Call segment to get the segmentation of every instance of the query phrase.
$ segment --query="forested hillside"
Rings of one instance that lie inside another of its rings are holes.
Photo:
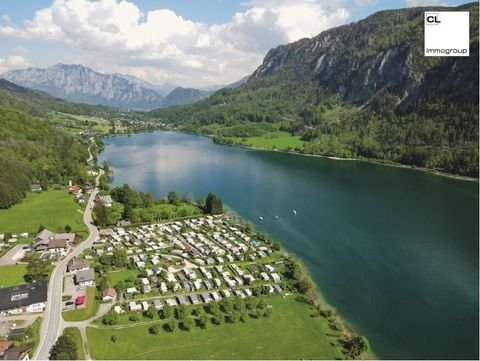
[[[65,185],[70,179],[76,182],[85,180],[86,174],[85,164],[88,157],[87,146],[62,129],[54,126],[46,120],[53,111],[59,111],[77,114],[90,114],[103,111],[107,108],[102,108],[70,103],[52,97],[44,93],[20,87],[5,80],[0,80],[0,208],[7,208],[21,200],[29,189],[32,183],[39,182],[44,189],[56,184]]]
[[[196,104],[152,111],[151,115],[163,122],[174,124],[186,130],[212,135],[220,142],[245,144],[249,137],[274,136],[275,132],[285,131],[302,140],[304,145],[286,149],[306,153],[346,157],[368,158],[430,168],[452,173],[478,177],[478,3],[473,3],[454,8],[413,8],[378,12],[361,21],[325,31],[314,38],[302,40],[270,50],[261,65],[240,89],[223,89]],[[470,10],[470,57],[423,57],[423,15],[425,10]]]

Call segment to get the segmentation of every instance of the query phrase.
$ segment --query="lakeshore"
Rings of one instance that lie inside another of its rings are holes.
[[[449,348],[453,344],[462,344],[466,359],[475,349],[475,338],[462,332],[476,317],[476,280],[473,276],[479,265],[470,255],[475,254],[478,221],[475,216],[478,191],[472,182],[462,182],[444,177],[431,177],[427,172],[411,172],[395,167],[381,167],[365,162],[335,162],[319,157],[290,157],[279,152],[269,152],[233,147],[221,147],[202,137],[172,132],[158,132],[105,139],[105,150],[100,156],[100,161],[108,159],[116,171],[112,180],[114,184],[128,183],[139,189],[148,190],[159,196],[174,188],[184,195],[190,192],[197,196],[214,189],[244,219],[251,219],[259,229],[282,241],[287,251],[297,255],[309,269],[316,283],[321,285],[325,298],[352,327],[369,338],[380,358],[431,358],[437,353],[454,357],[459,347]],[[416,309],[423,314],[438,314],[449,308],[449,300],[458,299],[454,294],[461,294],[464,313],[458,328],[450,324],[448,311],[442,323],[433,316],[410,318],[391,313],[385,305],[392,302],[405,312]],[[448,324],[452,332],[438,349],[416,343],[412,338],[429,337],[437,329],[444,329]],[[375,329],[386,318],[392,319],[388,326]],[[431,247],[436,243],[436,256],[432,257]],[[464,281],[461,285],[453,280],[460,276]],[[431,285],[427,293],[423,286],[425,281]],[[463,210],[452,216],[451,208]],[[435,300],[433,306],[426,301],[433,296]],[[292,209],[297,209],[297,217],[292,216]],[[405,299],[404,293],[417,296]],[[429,214],[429,222],[421,221]],[[401,343],[397,348],[394,339]],[[130,155],[119,158],[117,154]],[[445,297],[446,286],[450,289]]]
[[[434,169],[424,167],[420,167],[397,163],[390,161],[386,161],[370,158],[352,158],[350,157],[346,158],[335,156],[307,153],[303,153],[299,151],[293,151],[251,146],[243,144],[231,143],[223,142],[215,138],[215,136],[195,133],[185,132],[187,134],[193,134],[206,137],[212,139],[217,143],[223,145],[263,151],[277,152],[299,156],[316,157],[339,161],[359,161],[391,167],[395,167],[425,172],[430,174],[465,181],[479,182],[480,179],[472,177],[449,173]],[[180,129],[179,132],[183,132]]]

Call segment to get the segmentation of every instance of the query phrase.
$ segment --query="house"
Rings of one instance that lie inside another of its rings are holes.
[[[129,307],[130,311],[138,311],[142,309],[142,305],[140,304],[138,304],[134,301],[130,301],[129,303]]]
[[[129,226],[131,225],[131,221],[129,220],[120,220],[122,221],[118,221],[116,225],[118,227],[122,227]]]
[[[147,311],[149,308],[148,302],[147,301],[143,301],[141,304],[144,311]]]
[[[0,341],[0,359],[8,349],[14,346],[14,345],[13,341]]]
[[[171,298],[167,299],[165,301],[168,306],[173,306],[171,307],[177,306],[177,303],[175,299]]]
[[[225,289],[226,290],[221,290],[221,294],[222,293],[224,297],[229,298],[227,297],[231,297],[231,295],[230,291]]]
[[[211,297],[210,296],[207,292],[202,292],[200,296],[204,303],[208,303],[212,301]]]
[[[216,292],[212,292],[211,295],[214,301],[219,301],[221,299],[220,295]]]
[[[275,291],[279,293],[283,292],[282,288],[277,284],[274,284],[273,287],[275,290]]]
[[[75,284],[82,286],[94,286],[95,284],[95,273],[93,269],[88,269],[86,270],[80,271],[75,274]]]
[[[193,305],[197,305],[199,302],[199,301],[195,294],[193,293],[192,292],[189,296],[190,301]]]
[[[105,301],[112,301],[116,298],[117,294],[114,288],[107,288],[102,291],[102,300]]]
[[[15,346],[12,341],[0,341],[0,360],[30,360],[29,356],[30,350],[31,352],[31,347],[25,346]]]
[[[45,305],[47,300],[48,288],[48,283],[46,282],[39,281],[12,287],[0,288],[0,314],[16,314],[24,312],[32,313],[35,312],[41,312],[45,309]]]
[[[81,271],[89,269],[89,264],[83,261],[78,257],[74,257],[68,262],[67,267],[67,271],[71,273],[76,273],[77,271]]]
[[[61,233],[57,234],[52,232],[47,229],[43,229],[43,230],[39,232],[33,241],[32,246],[36,251],[43,252],[48,252],[54,254],[56,253],[65,254],[69,245],[74,243],[76,234],[72,233]]]
[[[78,185],[73,185],[69,187],[69,191],[74,194],[77,195],[81,194],[82,192],[82,188]]]
[[[43,189],[40,184],[36,183],[35,183],[31,185],[31,191],[34,192],[41,192]]]
[[[112,199],[110,195],[105,195],[107,196],[99,196],[97,197],[97,201],[102,204],[106,207],[112,207],[112,203],[113,203]]]
[[[159,299],[155,299],[154,301],[153,299],[154,306],[156,310],[160,310],[163,309],[163,305],[161,301]]]
[[[280,276],[276,273],[271,273],[270,276],[275,283],[281,282],[280,281]]]
[[[179,305],[183,305],[188,304],[188,303],[183,295],[179,295],[178,297],[177,295],[177,300]]]

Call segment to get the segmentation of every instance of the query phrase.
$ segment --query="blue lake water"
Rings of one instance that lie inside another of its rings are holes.
[[[478,246],[479,234],[478,183],[455,180],[422,172],[355,161],[342,161],[244,149],[214,144],[211,139],[188,134],[158,132],[108,138],[98,161],[108,160],[115,171],[113,184],[127,184],[160,197],[173,190],[183,194],[192,193],[195,197],[204,196],[211,191],[218,195],[243,218],[252,220],[258,229],[264,230],[281,241],[286,249],[294,253],[304,261],[325,297],[352,326],[359,333],[368,337],[377,356],[381,358],[478,359],[478,290]]]

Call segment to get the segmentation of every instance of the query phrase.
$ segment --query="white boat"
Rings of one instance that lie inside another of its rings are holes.
[[[263,217],[261,216],[259,216],[259,219],[263,221]]]
[[[293,210],[293,214],[297,215],[295,214],[297,214],[296,210]]]
[[[277,216],[275,216],[275,219],[279,219],[279,217]]]

